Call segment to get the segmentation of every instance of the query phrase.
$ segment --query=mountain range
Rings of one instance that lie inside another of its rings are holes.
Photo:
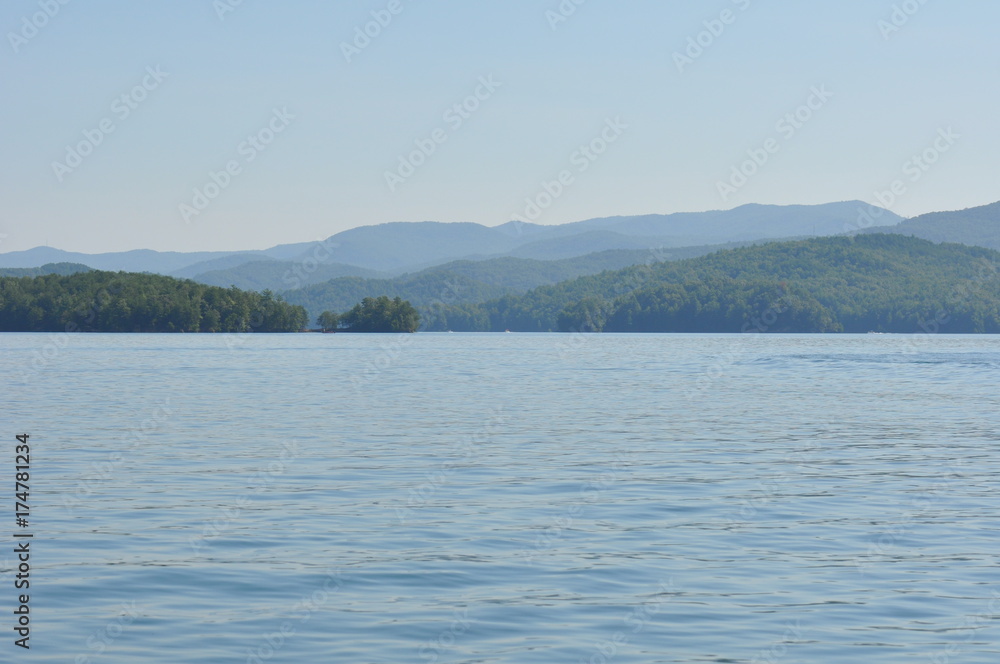
[[[185,278],[198,278],[201,274],[215,274],[257,262],[260,268],[271,262],[307,262],[312,257],[325,265],[340,264],[341,276],[394,276],[458,260],[480,260],[503,257],[556,260],[613,250],[644,250],[840,234],[857,226],[859,215],[869,210],[877,214],[879,226],[893,226],[904,219],[892,213],[857,201],[808,206],[744,205],[733,210],[602,218],[551,226],[512,221],[493,228],[474,223],[398,222],[354,228],[332,236],[321,242],[286,244],[259,251],[165,252],[146,250],[97,254],[86,254],[45,247],[0,254],[0,268],[31,268],[50,263],[81,263],[100,270],[139,272],[143,271]],[[307,274],[311,283],[328,280],[331,276]]]
[[[0,270],[10,276],[53,273],[64,274],[87,269],[155,273],[194,280],[209,285],[280,293],[287,301],[305,306],[312,317],[325,310],[344,311],[364,297],[386,295],[411,300],[417,307],[445,304],[477,303],[588,275],[640,264],[693,258],[723,250],[773,241],[873,232],[909,235],[937,242],[951,242],[1000,249],[1000,203],[953,212],[937,212],[910,219],[856,201],[809,206],[746,205],[727,211],[597,218],[579,222],[548,226],[513,221],[492,228],[473,223],[399,222],[349,229],[318,242],[281,245],[260,251],[206,252],[159,252],[147,250],[100,254],[81,254],[43,247],[0,255]]]
[[[909,219],[891,227],[869,229],[868,232],[886,232],[910,235],[935,242],[951,242],[1000,250],[1000,202],[959,211],[936,212]]]

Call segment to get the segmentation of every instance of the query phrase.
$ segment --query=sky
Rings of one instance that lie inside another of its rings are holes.
[[[503,0],[386,0],[343,2],[311,0],[5,0],[0,6],[0,253],[43,245],[90,253],[148,248],[164,251],[241,250],[317,240],[357,226],[397,221],[475,222],[492,227],[515,219],[548,225],[605,216],[727,209],[748,203],[813,204],[855,199],[882,205],[905,217],[996,202],[1000,52],[1000,3],[990,0],[839,0],[835,3],[785,0]]]

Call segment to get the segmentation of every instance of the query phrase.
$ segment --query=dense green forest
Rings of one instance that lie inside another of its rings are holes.
[[[340,316],[328,311],[319,316],[318,321],[325,331],[340,328],[346,332],[381,333],[393,333],[416,332],[420,326],[420,315],[410,303],[398,297],[391,299],[385,295],[376,298],[366,297],[349,311]]]
[[[220,288],[158,275],[118,272],[91,271],[68,275],[52,274],[34,277],[0,277],[0,331],[31,332],[75,331],[94,332],[298,332],[308,324],[306,309],[287,303],[270,292],[259,293]]]
[[[1000,252],[955,244],[937,244],[917,238],[890,234],[861,234],[851,237],[831,237],[742,247],[692,259],[648,262],[514,293],[482,281],[500,264],[484,268],[464,261],[443,272],[431,271],[403,279],[424,303],[416,309],[377,280],[356,280],[363,285],[341,294],[343,306],[323,308],[347,313],[327,316],[322,327],[355,331],[411,331],[420,323],[428,330],[485,331],[724,332],[911,332],[1000,333]],[[93,271],[67,275],[0,277],[0,331],[276,332],[302,330],[309,321],[305,308],[269,291],[259,293],[215,287],[158,275]]]
[[[801,332],[918,332],[929,326],[944,332],[1000,333],[1000,254],[987,249],[950,244],[937,245],[925,240],[897,235],[873,234],[775,243],[723,251],[696,259],[641,265],[538,288],[523,295],[509,295],[476,305],[440,307],[425,323],[427,329],[515,331],[716,332],[764,331]]]
[[[305,306],[314,317],[323,311],[343,311],[366,297],[388,296],[405,298],[419,308],[426,320],[432,320],[443,305],[462,305],[478,303],[508,295],[520,294],[543,285],[550,285],[579,277],[658,260],[676,260],[700,256],[722,249],[754,244],[746,243],[666,249],[612,250],[562,260],[542,260],[506,257],[475,261],[455,261],[417,272],[394,277],[370,278],[345,277],[281,292],[287,301]],[[248,282],[233,281],[237,285]]]

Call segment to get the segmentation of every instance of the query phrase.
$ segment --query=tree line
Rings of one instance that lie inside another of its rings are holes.
[[[917,332],[932,327],[936,331],[962,333],[1000,333],[1000,254],[990,249],[939,243],[893,234],[861,234],[851,237],[830,237],[791,242],[777,242],[721,251],[700,258],[635,265],[477,302],[441,298],[417,308],[399,296],[370,295],[340,315],[330,308],[319,316],[318,324],[327,331],[374,332],[411,332],[417,329],[462,331],[707,332]],[[0,277],[0,331],[191,332],[287,332],[303,330],[310,320],[305,309],[267,290],[260,293],[216,287],[159,275],[96,271],[28,277]]]
[[[695,259],[644,264],[534,289],[522,295],[509,295],[479,304],[469,303],[434,307],[423,313],[427,329],[465,331],[721,332],[739,332],[748,329],[775,332],[918,332],[930,324],[944,333],[1000,333],[1000,253],[988,249],[951,244],[940,244],[902,235],[868,234],[773,243],[722,251]],[[766,313],[770,323],[759,322]]]
[[[92,271],[68,275],[52,274],[34,277],[0,277],[0,331],[19,332],[290,332],[303,330],[309,322],[304,307],[289,304],[268,290],[261,293],[215,287],[159,275],[120,272]]]

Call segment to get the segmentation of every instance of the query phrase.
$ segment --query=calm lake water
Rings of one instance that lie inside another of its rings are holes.
[[[13,544],[0,550],[0,661],[116,664],[462,662],[468,663],[901,662],[997,663],[1000,655],[1000,337],[592,335],[30,335],[0,334],[3,456],[0,477],[12,479],[14,434],[31,434],[31,653],[13,647]],[[14,531],[13,496],[7,497],[8,536]]]

